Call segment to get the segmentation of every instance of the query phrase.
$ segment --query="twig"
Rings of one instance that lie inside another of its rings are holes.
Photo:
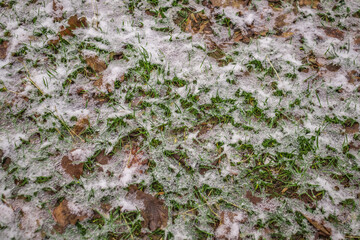
[[[54,117],[58,119],[61,123],[68,131],[74,140],[75,138],[74,136],[78,137],[82,142],[85,142],[80,136],[71,129],[68,126],[65,121],[61,119],[56,115],[53,113],[52,113]],[[57,111],[56,109],[55,107],[55,111]]]
[[[266,58],[271,66],[275,72],[279,80],[280,82],[281,80],[279,76],[278,73],[271,62],[269,58],[266,56]]]
[[[134,240],[134,237],[133,237],[131,229],[126,220],[123,214],[121,212],[121,215],[123,218],[130,232],[131,238],[132,239]]]
[[[24,67],[27,73],[27,77],[30,82],[39,90],[42,95],[44,95],[43,91],[42,91],[38,85],[31,79],[31,76],[28,69],[27,68],[24,62],[23,63]]]

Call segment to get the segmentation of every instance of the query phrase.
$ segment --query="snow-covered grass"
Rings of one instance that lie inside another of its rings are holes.
[[[2,0],[0,4],[0,110],[0,196],[0,239],[312,239],[316,238],[353,239],[360,238],[360,143],[359,122],[360,70],[359,66],[360,38],[360,2],[356,0],[343,1],[317,0],[282,1],[268,0],[237,1],[147,0],[46,0],[12,1]]]

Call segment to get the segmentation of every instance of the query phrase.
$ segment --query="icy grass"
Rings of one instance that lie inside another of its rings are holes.
[[[11,1],[11,7],[1,9],[2,38],[10,40],[7,58],[1,62],[1,83],[7,90],[0,93],[1,110],[0,123],[0,148],[13,160],[7,172],[1,169],[0,176],[2,201],[0,237],[8,239],[63,238],[52,231],[54,223],[51,212],[57,200],[66,196],[74,213],[81,211],[90,213],[106,200],[113,208],[121,207],[124,213],[135,210],[137,217],[127,219],[134,222],[128,226],[114,220],[110,214],[104,214],[104,225],[86,221],[74,227],[69,226],[63,237],[77,239],[109,238],[120,229],[128,233],[123,238],[137,237],[136,227],[140,216],[136,209],[142,206],[127,197],[127,185],[138,184],[146,191],[164,200],[169,210],[168,228],[153,233],[169,239],[204,239],[213,237],[235,239],[240,236],[255,239],[261,237],[279,239],[299,235],[312,239],[316,231],[298,212],[308,215],[332,229],[334,239],[342,239],[349,235],[360,235],[359,204],[359,153],[348,145],[359,140],[359,134],[345,134],[346,121],[359,121],[359,94],[356,85],[348,83],[347,73],[359,68],[359,53],[353,43],[353,31],[360,26],[350,14],[360,8],[358,1],[346,1],[334,13],[332,1],[324,1],[322,12],[331,14],[337,22],[347,29],[344,40],[328,37],[319,26],[330,24],[326,22],[320,23],[316,10],[304,6],[296,17],[291,14],[291,6],[285,4],[284,12],[298,20],[288,26],[295,36],[289,40],[269,34],[247,44],[239,43],[223,50],[234,61],[220,68],[216,61],[207,55],[208,50],[202,36],[182,32],[172,19],[183,6],[181,2],[160,1],[156,6],[144,1],[62,1],[64,19],[63,23],[53,23],[52,1]],[[94,167],[93,156],[97,150],[114,151],[121,139],[140,128],[143,137],[137,138],[141,148],[151,163],[146,174],[141,174],[133,168],[125,168],[128,157],[126,151],[117,152],[109,165],[102,166],[104,172],[90,171],[74,182],[61,168],[60,159],[74,149],[80,162],[87,161],[89,167]],[[273,28],[274,12],[265,1],[252,1],[258,10],[240,10],[244,13],[240,18],[232,7],[215,10],[226,15],[236,26],[253,25],[254,29]],[[85,16],[90,24],[98,22],[98,26],[74,30],[75,36],[61,42],[56,51],[46,45],[68,18],[74,15]],[[83,58],[90,55],[97,55],[108,63],[101,87],[96,87],[84,74],[72,74],[86,67]],[[329,72],[322,66],[318,73],[302,61],[312,52],[324,64],[334,63],[342,66],[338,72]],[[85,143],[71,137],[68,130],[76,121],[88,116],[91,126],[83,136]],[[313,207],[294,197],[286,197],[286,188],[296,187],[297,195],[316,193],[322,196]],[[232,212],[237,216],[247,216],[245,223],[240,223],[243,217],[230,221],[227,217],[222,223],[219,217],[222,211]],[[145,8],[159,10],[167,7],[164,19],[145,15]],[[215,31],[219,31],[218,43],[228,41],[228,30],[219,25],[214,25]],[[245,197],[248,190],[262,198],[261,204],[255,205]],[[123,52],[125,57],[120,60],[108,61],[110,52]],[[198,3],[190,1],[189,5],[210,15],[209,10]],[[333,178],[333,173],[350,182],[345,186]],[[40,176],[53,176],[50,180],[40,184],[35,181]],[[201,123],[214,124],[201,136]],[[44,93],[43,96],[28,80],[29,75]],[[94,96],[101,94],[107,101],[100,105]],[[170,27],[171,32],[154,31],[154,27],[159,28]],[[34,142],[30,140],[34,133],[40,133],[40,140]],[[12,54],[23,59],[29,71]],[[77,91],[80,87],[87,97],[79,96]],[[13,179],[24,180],[25,184],[15,184]],[[56,192],[52,196],[45,192],[49,188]],[[302,67],[310,68],[309,72],[299,72]],[[276,182],[280,182],[281,189],[271,186]],[[178,161],[174,154],[178,154],[185,164]],[[124,82],[119,82],[124,73],[127,78]],[[72,84],[65,84],[70,75]],[[113,92],[107,92],[107,83]]]

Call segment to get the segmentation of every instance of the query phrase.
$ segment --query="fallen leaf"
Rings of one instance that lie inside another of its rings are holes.
[[[1,148],[0,150],[0,160],[1,160],[4,154],[3,150]]]
[[[105,62],[98,58],[100,57],[97,56],[90,56],[92,57],[87,57],[85,60],[87,65],[96,72],[99,73],[105,71],[107,67]]]
[[[69,28],[62,26],[61,25],[59,34],[61,37],[68,36],[75,36],[70,28]]]
[[[331,71],[332,72],[337,72],[341,67],[341,65],[338,65],[336,64],[331,63],[325,66],[327,70]]]
[[[80,135],[90,124],[88,118],[82,118],[78,120],[75,125],[72,129],[77,135]]]
[[[350,71],[347,75],[347,78],[349,83],[354,84],[355,82],[359,82],[360,80],[360,73],[355,70]]]
[[[174,22],[180,27],[182,31],[187,32],[189,32],[195,34],[199,33],[204,34],[211,34],[213,33],[213,29],[211,27],[210,19],[204,14],[200,12],[196,12],[196,9],[190,8],[184,8],[180,11],[188,13],[187,14],[187,18],[184,17],[184,15],[178,14],[178,16],[174,18]]]
[[[326,35],[330,37],[336,38],[340,40],[344,40],[344,32],[338,29],[329,27],[321,27],[323,28]]]
[[[247,221],[248,217],[246,213],[242,212],[236,212],[224,211],[219,214],[220,216],[220,221],[219,225],[216,229],[215,233],[216,235],[216,239],[241,239],[238,238],[239,232],[239,224],[243,224]]]
[[[60,38],[58,37],[54,38],[56,39],[52,39],[48,41],[48,43],[51,47],[52,45],[55,46],[60,42]]]
[[[2,161],[2,168],[6,171],[7,171],[12,161],[11,158],[7,157],[5,157]],[[1,156],[0,159],[1,161]]]
[[[29,138],[29,142],[32,144],[39,144],[41,141],[41,137],[40,133],[36,133],[32,134]]]
[[[111,155],[107,155],[105,154],[105,150],[101,150],[101,151],[95,158],[96,162],[98,162],[100,164],[104,165],[108,164],[109,160],[112,158]]]
[[[97,87],[101,87],[103,84],[103,76],[102,75],[98,76],[98,79],[93,82],[93,85]]]
[[[160,200],[153,196],[149,194],[145,193],[140,190],[138,190],[136,186],[131,186],[129,190],[130,193],[135,193],[136,195],[136,199],[138,200],[142,200],[144,205],[144,209],[142,211],[141,209],[141,214],[144,219],[143,226],[148,228],[152,231],[155,231],[157,229],[163,229],[167,226],[168,216],[168,209],[163,200]]]
[[[349,146],[351,150],[355,150],[356,151],[360,150],[360,142],[358,141],[354,142],[353,140],[352,142],[350,142]]]
[[[77,179],[81,178],[80,177],[83,173],[83,169],[84,163],[74,164],[72,162],[68,156],[64,156],[62,159],[61,164],[62,167],[65,171],[68,174],[72,177]]]
[[[111,52],[109,55],[109,61],[115,60],[119,60],[123,58],[124,55],[123,52]]]
[[[360,36],[356,36],[354,39],[354,44],[356,45],[360,45]]]
[[[211,0],[211,5],[214,7],[227,7],[240,8],[242,6],[246,6],[250,4],[251,0]]]
[[[355,122],[356,123],[352,123],[351,121],[346,121],[345,124],[345,132],[349,134],[353,134],[359,132],[359,123]]]
[[[287,14],[282,14],[275,18],[275,27],[280,28],[284,27],[284,26],[288,24],[284,21],[287,17]]]
[[[262,199],[259,197],[253,195],[251,191],[247,191],[245,196],[249,201],[255,205],[257,205],[257,204],[262,202]]]
[[[54,20],[55,22],[59,22],[63,20],[62,14],[63,15],[62,9],[63,11],[63,6],[61,4],[58,0],[53,0],[53,5],[52,9],[53,9]]]
[[[295,34],[292,32],[283,32],[280,36],[280,37],[287,38],[292,36]]]
[[[320,2],[320,0],[300,0],[299,2],[299,6],[301,7],[306,6],[310,6],[315,9],[316,8],[319,6]]]
[[[76,15],[72,16],[71,16],[68,21],[69,27],[71,30],[75,30],[76,28],[87,27],[88,27],[87,20],[85,17],[78,18],[78,16]]]
[[[71,224],[74,225],[79,221],[82,221],[89,217],[85,214],[83,214],[77,215],[72,213],[68,206],[68,202],[65,198],[53,211],[53,216],[57,224],[54,228],[55,228],[58,232],[63,233],[66,227]]]
[[[7,55],[7,49],[9,46],[9,41],[3,41],[3,39],[0,45],[0,59],[5,59]]]
[[[323,236],[327,236],[327,237],[331,236],[332,232],[333,231],[329,228],[324,226],[324,223],[320,223],[312,219],[306,215],[302,213],[303,216],[312,224],[314,228],[316,228],[319,234]]]

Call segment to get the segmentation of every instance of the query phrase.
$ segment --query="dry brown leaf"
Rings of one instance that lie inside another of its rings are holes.
[[[135,193],[136,195],[136,199],[139,200],[143,201],[144,207],[143,211],[141,209],[141,214],[144,219],[143,226],[148,228],[152,231],[155,231],[157,229],[163,229],[167,226],[168,216],[168,209],[163,200],[158,199],[149,194],[145,193],[140,190],[138,190],[136,186],[132,186],[128,189],[130,193]]]
[[[332,232],[333,231],[329,228],[324,226],[324,223],[320,223],[312,219],[306,215],[302,213],[303,216],[312,224],[314,228],[316,228],[319,234],[323,236],[327,236],[327,237],[331,236]]]
[[[209,18],[204,14],[199,12],[200,13],[196,12],[196,9],[190,8],[184,8],[181,10],[187,12],[188,16],[189,17],[185,18],[182,15],[178,14],[178,16],[174,18],[174,22],[183,30],[181,31],[189,32],[194,34],[198,33],[207,34],[212,34],[213,32]]]
[[[137,165],[142,166],[147,164],[148,162],[148,160],[146,159],[144,159],[144,153],[143,151],[139,151],[141,147],[134,145],[128,153],[129,155],[129,160],[127,166],[129,168],[133,166],[133,165]]]
[[[288,24],[285,21],[286,17],[287,19],[287,14],[282,14],[275,18],[275,27],[280,28],[284,27],[284,26]]]
[[[234,238],[233,234],[235,233],[234,231],[238,230],[238,225],[243,224],[247,221],[248,217],[246,213],[242,212],[238,212],[222,211],[220,214],[220,223],[216,230],[216,239],[222,240],[233,239],[241,239],[239,238]]]
[[[245,6],[249,4],[252,1],[250,0],[211,0],[211,5],[214,7],[230,7],[228,6],[235,8],[240,8],[241,6]]]
[[[63,20],[62,14],[63,15],[62,9],[63,11],[63,8],[62,4],[58,1],[60,0],[53,0],[53,5],[52,9],[53,7],[54,20],[55,22],[59,22]]]
[[[349,82],[349,83],[354,84],[355,82],[359,82],[360,80],[360,73],[359,73],[355,70],[350,71],[347,75],[347,78]]]
[[[78,120],[72,130],[78,135],[80,135],[90,124],[88,118],[82,118]]]
[[[65,198],[53,211],[53,216],[57,224],[54,228],[55,228],[58,232],[63,233],[66,227],[71,224],[74,225],[79,221],[82,221],[89,217],[85,214],[83,214],[77,215],[72,213],[68,206],[68,202]]]
[[[245,196],[249,201],[255,205],[257,205],[257,204],[262,202],[262,199],[259,197],[253,195],[251,191],[247,191]]]
[[[68,21],[69,27],[72,30],[77,29],[75,28],[88,27],[87,20],[85,17],[78,18],[78,16],[76,15],[72,16],[71,16]]]
[[[354,44],[356,45],[360,45],[360,36],[356,36],[354,39]]]
[[[348,134],[353,134],[359,132],[359,123],[355,122],[356,123],[351,123],[350,121],[346,121],[345,124],[345,132]]]
[[[332,64],[328,64],[325,66],[327,70],[328,70],[332,72],[337,72],[341,67],[341,65],[339,65],[331,63]]]
[[[105,154],[105,150],[102,150],[96,157],[95,159],[97,163],[98,162],[100,164],[104,165],[108,164],[109,160],[112,158],[111,155],[107,155]]]
[[[5,157],[2,161],[1,163],[2,167],[5,171],[7,171],[12,161],[11,158],[7,157]],[[1,156],[0,159],[1,161]]]
[[[64,156],[62,159],[61,164],[62,167],[65,171],[68,174],[72,177],[77,179],[81,178],[80,177],[83,173],[83,169],[84,163],[74,164],[72,162],[68,156]]]
[[[299,6],[301,7],[305,6],[309,6],[315,9],[316,8],[319,6],[320,2],[320,0],[300,0],[299,2]]]
[[[330,37],[336,38],[340,40],[344,40],[344,32],[338,29],[329,27],[321,27],[323,28],[326,35]]]
[[[87,57],[85,60],[87,65],[96,72],[99,73],[105,71],[107,67],[105,62],[98,58],[100,57],[97,56],[90,56],[92,57]]]
[[[61,25],[59,34],[61,37],[68,36],[75,36],[70,28],[67,28],[63,26],[62,27]]]
[[[9,46],[9,41],[2,41],[2,43],[0,45],[0,59],[5,59],[7,55],[7,50]]]
[[[292,32],[284,32],[279,36],[285,38],[291,37],[295,34]]]

